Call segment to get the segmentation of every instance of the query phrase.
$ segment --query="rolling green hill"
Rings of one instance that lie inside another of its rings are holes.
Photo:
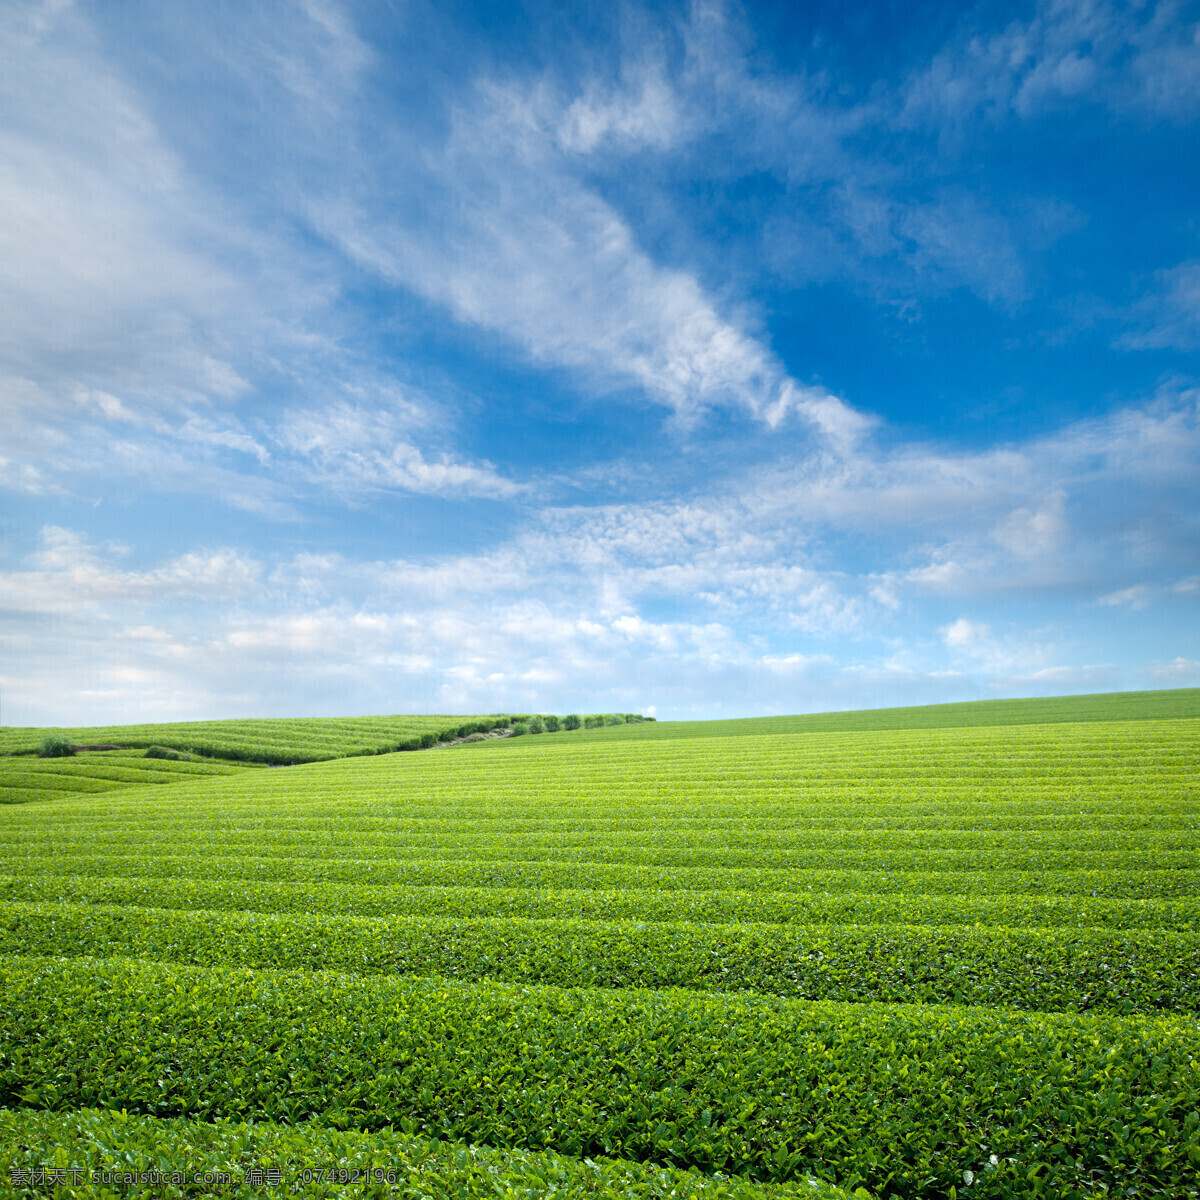
[[[662,721],[636,725],[580,730],[577,735],[587,739],[652,739],[873,730],[925,729],[1105,721],[1183,719],[1200,718],[1200,688],[1194,688],[1045,698],[976,701],[913,707],[858,710],[783,716],[687,721]]]
[[[244,764],[206,761],[179,761],[163,758],[147,758],[144,751],[105,751],[79,754],[60,758],[41,758],[30,756],[0,756],[0,805],[59,799],[73,795],[101,793],[134,786],[171,784],[193,779],[233,774],[251,768]]]
[[[324,761],[346,756],[365,755],[415,748],[423,735],[435,741],[454,736],[463,728],[510,722],[509,716],[410,716],[405,715],[350,718],[245,719],[54,729],[25,727],[0,729],[0,755],[33,754],[48,733],[60,733],[76,744],[113,744],[128,748],[165,747],[225,760],[281,764]]]

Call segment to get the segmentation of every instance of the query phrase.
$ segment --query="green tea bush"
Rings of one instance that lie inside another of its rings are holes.
[[[151,1164],[164,1174],[228,1172],[232,1179],[218,1191],[227,1200],[260,1200],[271,1194],[245,1177],[248,1166],[268,1163],[281,1172],[288,1195],[301,1186],[304,1197],[443,1200],[495,1200],[499,1197],[564,1200],[844,1200],[853,1200],[850,1193],[810,1177],[791,1184],[760,1185],[718,1173],[706,1176],[682,1169],[615,1159],[581,1161],[552,1153],[419,1138],[396,1131],[345,1131],[308,1121],[297,1125],[200,1121],[88,1109],[60,1113],[26,1110],[0,1110],[0,1177],[8,1183],[14,1170],[29,1169],[24,1147],[55,1147],[57,1159],[83,1167],[85,1181],[91,1172],[128,1171],[131,1163]],[[190,1184],[159,1183],[153,1190],[126,1193],[172,1198],[198,1195],[198,1189]],[[350,1186],[340,1182],[336,1165],[352,1165],[364,1175]],[[55,1188],[56,1195],[117,1194],[77,1191],[67,1184]],[[28,1196],[45,1196],[41,1187],[32,1187]],[[857,1190],[857,1200],[871,1200],[865,1191]],[[17,1189],[4,1195],[25,1195]]]
[[[50,734],[43,739],[38,750],[38,756],[42,758],[55,758],[73,756],[77,753],[75,746],[68,738],[60,734]]]
[[[321,1123],[346,1129],[396,1128],[424,1137],[536,1147],[584,1159],[604,1155],[740,1174],[766,1182],[813,1176],[915,1200],[943,1200],[969,1176],[972,1195],[997,1200],[1113,1194],[1175,1200],[1197,1195],[1195,1164],[1200,1160],[1200,1029],[1193,1020],[1033,1013],[951,1007],[806,1003],[746,994],[587,990],[345,975],[192,968],[115,959],[67,960],[0,959],[0,994],[4,994],[5,1052],[0,1062],[0,1103],[59,1110],[103,1106],[146,1114]]]
[[[562,723],[559,717],[554,715],[550,715],[544,718],[545,728],[546,732],[559,732],[562,728]]]
[[[82,953],[256,968],[352,970],[360,974],[410,974],[604,988],[684,988],[707,991],[745,991],[813,1000],[1008,1006],[1028,1011],[1200,1012],[1200,932],[1079,929],[1009,929],[1003,938],[970,926],[861,925],[837,926],[724,925],[634,921],[483,919],[469,917],[360,919],[339,916],[180,912],[65,904],[0,907],[0,954],[74,957]]]
[[[185,761],[188,756],[181,752],[164,747],[158,746],[151,746],[145,751],[144,758],[175,761]]]
[[[576,730],[580,728],[582,724],[581,717],[577,714],[569,714],[563,718],[563,728],[568,731],[572,730]]]
[[[247,877],[211,879],[194,859],[192,871],[174,875],[134,874],[130,876],[70,874],[0,875],[0,894],[5,900],[46,905],[64,903],[255,913],[339,914],[350,917],[410,916],[470,920],[483,918],[582,919],[596,921],[687,922],[702,925],[755,923],[781,925],[944,925],[1052,929],[1087,927],[1109,930],[1170,930],[1193,933],[1200,928],[1200,899],[1194,895],[1173,900],[1122,899],[1088,895],[1044,896],[1006,893],[997,895],[864,893],[851,890],[786,892],[618,887],[537,887],[475,886],[443,881],[441,886],[325,882],[296,879],[273,881]]]

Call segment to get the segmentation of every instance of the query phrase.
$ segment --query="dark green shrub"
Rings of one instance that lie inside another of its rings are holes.
[[[438,740],[437,735],[433,733],[425,733],[420,736],[419,743],[421,748],[430,748],[436,745]]]
[[[580,728],[582,723],[581,718],[576,714],[569,714],[563,718],[562,725],[565,730],[576,730]]]
[[[74,744],[62,734],[51,734],[44,738],[38,751],[38,756],[44,758],[73,756],[77,753]]]
[[[603,719],[605,725],[609,726],[625,724],[625,717],[621,714],[607,714]]]
[[[530,731],[529,726],[524,722],[519,721],[513,724],[511,732],[511,736],[521,736],[529,733]]]
[[[643,717],[639,714],[633,713],[624,714],[626,724],[631,724],[640,723],[643,721]]]
[[[540,716],[534,716],[528,721],[528,726],[530,734],[540,734],[546,732],[547,728],[544,719]]]
[[[584,728],[596,728],[602,726],[604,722],[603,717],[598,715],[585,716],[583,723]]]
[[[169,748],[155,745],[148,748],[145,753],[144,758],[178,761],[184,760],[186,756],[177,751],[173,750]]]
[[[544,718],[545,728],[547,732],[556,732],[560,731],[562,727],[562,723],[557,716],[551,715]]]

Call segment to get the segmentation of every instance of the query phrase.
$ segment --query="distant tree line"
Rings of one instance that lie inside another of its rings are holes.
[[[625,724],[634,724],[646,721],[654,721],[655,717],[648,717],[635,713],[612,713],[608,714],[595,714],[582,717],[576,714],[570,714],[564,717],[538,715],[514,720],[511,730],[512,736],[574,730],[581,728],[594,728]]]

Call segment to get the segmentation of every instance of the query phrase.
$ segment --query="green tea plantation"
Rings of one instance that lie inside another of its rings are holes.
[[[198,760],[144,760],[128,747],[164,743],[166,726],[96,731],[126,750],[42,761],[29,756],[45,731],[3,731],[0,820],[0,1196],[278,1196],[770,1198],[1177,1200],[1200,1197],[1200,690],[722,722],[621,724],[385,754],[417,730],[448,731],[475,718],[369,718],[357,722],[221,723]]]

